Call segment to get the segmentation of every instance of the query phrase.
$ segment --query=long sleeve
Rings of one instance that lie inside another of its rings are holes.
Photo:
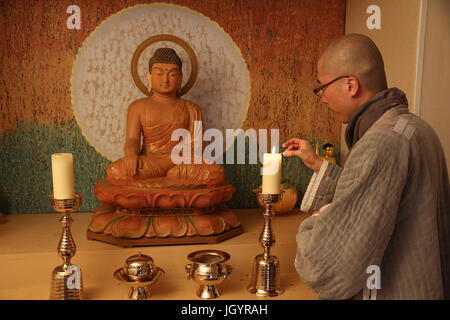
[[[353,148],[342,171],[329,181],[325,196],[330,198],[333,182],[337,182],[331,202],[320,210],[320,214],[308,218],[301,224],[296,238],[297,244],[297,252],[295,266],[302,280],[324,299],[344,299],[353,297],[365,286],[369,274],[365,273],[369,265],[381,265],[383,255],[395,226],[398,208],[408,173],[408,163],[409,151],[407,141],[395,132],[377,129],[367,133]],[[326,199],[322,196],[321,202]]]
[[[318,210],[323,206],[331,202],[334,195],[336,186],[342,170],[339,166],[324,160],[319,171],[314,173],[311,179],[302,201],[300,208],[301,211],[309,213]]]

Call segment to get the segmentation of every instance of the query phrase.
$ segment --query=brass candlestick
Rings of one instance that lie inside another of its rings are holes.
[[[281,201],[283,191],[279,194],[269,194],[257,193],[257,198],[265,207],[263,214],[265,220],[263,228],[259,237],[259,241],[264,250],[264,253],[256,256],[254,263],[252,276],[250,284],[247,288],[249,292],[258,296],[267,297],[271,297],[280,295],[284,292],[280,285],[279,264],[279,260],[277,257],[270,254],[271,247],[275,244],[275,236],[272,230],[271,221],[271,217],[274,215],[272,211],[272,205]]]
[[[78,210],[81,204],[82,195],[76,193],[74,199],[54,199],[53,195],[50,196],[53,208],[58,212],[62,213],[61,219],[59,220],[63,228],[60,240],[57,248],[58,254],[63,259],[63,264],[56,267],[53,271],[52,276],[50,296],[50,300],[80,300],[84,299],[82,279],[81,274],[81,270],[77,265],[71,264],[71,259],[75,254],[76,250],[76,246],[71,233],[71,225],[73,221],[71,217],[71,212]]]

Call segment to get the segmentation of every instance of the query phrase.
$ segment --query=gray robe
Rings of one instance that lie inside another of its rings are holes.
[[[372,297],[379,299],[448,299],[450,268],[450,194],[449,181],[444,154],[438,138],[432,128],[418,117],[408,112],[407,106],[399,105],[385,112],[351,148],[343,169],[334,164],[324,161],[320,171],[312,176],[302,202],[301,210],[310,213],[320,209],[320,214],[309,217],[300,225],[297,237],[297,253],[295,266],[303,282],[316,291],[321,299],[358,299]],[[381,273],[381,289],[369,291],[367,283],[373,272],[366,269],[372,265],[379,266]]]

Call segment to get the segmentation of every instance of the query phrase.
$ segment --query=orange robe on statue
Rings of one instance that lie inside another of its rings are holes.
[[[218,185],[224,181],[224,170],[222,166],[216,164],[208,165],[204,163],[200,164],[182,164],[178,165],[174,164],[171,158],[172,149],[180,142],[171,140],[173,131],[180,128],[189,130],[191,140],[191,163],[193,163],[193,147],[195,139],[202,138],[203,132],[194,132],[194,125],[195,121],[202,121],[202,116],[199,107],[193,103],[179,98],[171,118],[163,122],[156,125],[151,123],[150,119],[151,115],[150,110],[146,110],[144,116],[141,120],[143,139],[142,148],[138,157],[140,165],[137,166],[135,175],[131,177],[126,175],[126,170],[123,158],[113,162],[107,169],[106,177],[109,183],[113,185],[160,186],[169,187],[173,185],[197,185],[204,184],[210,186]]]

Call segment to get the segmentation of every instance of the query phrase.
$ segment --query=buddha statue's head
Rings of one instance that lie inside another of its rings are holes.
[[[162,95],[179,96],[182,80],[182,62],[174,49],[168,48],[158,48],[150,59],[149,62],[149,73],[147,74],[148,84],[148,89],[151,93],[153,91]]]
[[[323,149],[324,155],[325,157],[330,158],[333,156],[334,150],[334,146],[332,144],[328,143],[327,143],[323,145]]]

